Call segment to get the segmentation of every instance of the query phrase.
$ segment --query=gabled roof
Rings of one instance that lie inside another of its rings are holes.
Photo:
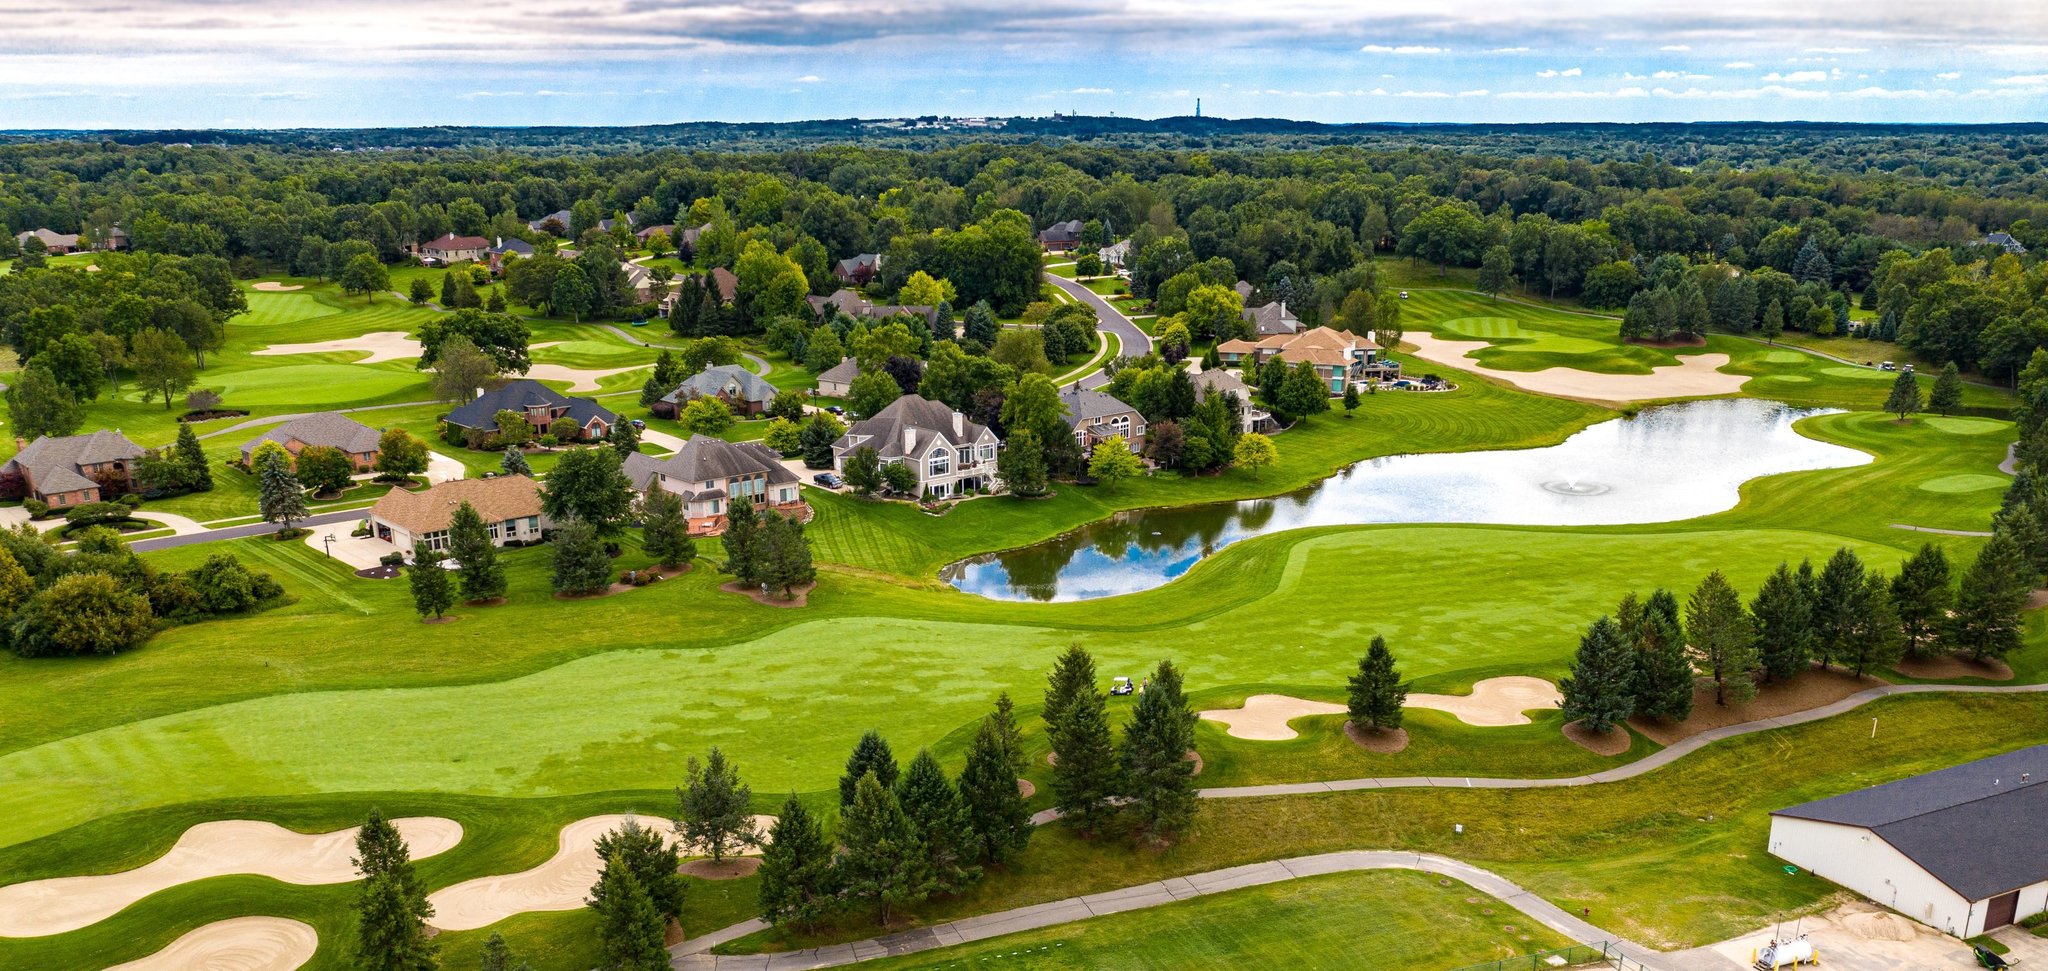
[[[870,305],[860,294],[850,289],[842,288],[827,297],[810,296],[806,298],[815,313],[823,316],[827,307],[835,308],[848,316],[855,317],[863,316],[869,311]]]
[[[912,394],[901,396],[874,416],[855,423],[834,444],[835,450],[872,446],[884,461],[910,456],[921,457],[936,443],[956,447],[978,442],[989,429],[959,416],[956,432],[956,413],[945,404]],[[906,430],[910,432],[910,446],[905,448]]]
[[[559,223],[564,232],[568,232],[574,219],[568,209],[561,209],[543,216],[528,223],[528,228],[536,232],[541,231],[549,220],[553,220]]]
[[[1229,370],[1217,368],[1199,372],[1191,375],[1191,380],[1198,390],[1222,393],[1234,393],[1245,403],[1253,399],[1250,387]]]
[[[636,231],[635,236],[643,241],[656,232],[661,232],[672,236],[675,229],[674,224],[660,224],[646,227]]]
[[[1254,335],[1261,337],[1298,333],[1301,329],[1302,323],[1286,310],[1284,303],[1276,302],[1254,307],[1245,308],[1240,316],[1252,324]]]
[[[1060,398],[1067,409],[1066,422],[1071,427],[1077,427],[1082,421],[1124,414],[1133,415],[1141,428],[1144,419],[1137,417],[1137,410],[1105,392],[1071,386],[1061,391]]]
[[[339,412],[329,411],[305,415],[287,422],[245,443],[240,449],[245,459],[263,442],[278,442],[281,446],[295,439],[305,445],[333,447],[352,454],[373,452],[379,449],[380,432],[356,421]]]
[[[489,248],[489,252],[499,254],[513,254],[525,257],[533,256],[536,248],[530,243],[515,237],[497,237],[495,245]]]
[[[851,357],[845,357],[837,364],[819,375],[818,380],[820,384],[828,383],[849,384],[862,372],[856,359]]]
[[[1038,234],[1039,240],[1049,242],[1064,242],[1076,240],[1085,225],[1082,220],[1075,219],[1051,224]]]
[[[737,280],[735,275],[729,270],[723,267],[714,267],[709,274],[711,284],[716,288],[720,301],[724,303],[730,303],[736,299],[737,287]]]
[[[47,248],[78,246],[79,234],[60,234],[44,228],[39,228],[17,234],[17,243],[25,243],[31,237],[39,239],[44,243]]]
[[[397,525],[416,536],[449,528],[454,513],[462,502],[467,501],[487,523],[540,515],[540,489],[528,476],[513,474],[484,479],[460,479],[447,481],[418,492],[396,488],[380,498],[370,511],[372,516]]]
[[[1271,335],[1254,342],[1238,339],[1223,342],[1215,346],[1218,352],[1244,354],[1256,351],[1272,351],[1283,362],[1333,366],[1349,364],[1354,350],[1377,350],[1381,347],[1370,339],[1320,326],[1303,332]]]
[[[0,470],[22,471],[38,491],[46,493],[63,492],[97,487],[98,483],[78,472],[81,466],[139,458],[145,451],[118,431],[100,430],[90,434],[58,437],[46,436],[37,439],[24,448]]]
[[[663,460],[654,456],[636,451],[625,455],[622,462],[622,470],[635,491],[645,492]]]
[[[582,425],[587,425],[592,418],[602,419],[607,424],[616,424],[617,416],[591,399],[565,396],[532,379],[516,379],[449,412],[446,421],[459,427],[485,429],[496,428],[496,413],[507,410],[524,412],[531,406],[567,407],[566,414]]]
[[[737,390],[737,399],[752,402],[769,402],[777,395],[777,389],[756,374],[740,365],[719,365],[710,367],[682,381],[680,385],[660,400],[672,403],[679,403],[698,396],[716,396],[731,389]]]
[[[726,480],[763,473],[770,484],[798,482],[799,478],[782,464],[780,454],[759,443],[736,443],[694,433],[676,453],[654,467],[662,478],[689,484],[711,484],[706,488],[722,490]],[[712,496],[698,494],[686,498],[716,498]]]
[[[2043,840],[2039,826],[2048,816],[2048,745],[2037,746],[1777,811],[1771,815],[1867,828],[1967,900],[1978,901],[2048,879],[2048,840]]]
[[[422,249],[445,251],[482,250],[490,247],[490,240],[477,236],[457,236],[451,232],[424,245]]]
[[[1249,300],[1254,292],[1254,288],[1248,281],[1240,280],[1234,284],[1233,290],[1244,300]]]
[[[712,223],[707,223],[700,226],[689,227],[674,235],[682,244],[693,246],[701,235],[712,228]]]
[[[837,268],[846,275],[851,275],[862,269],[873,269],[879,267],[880,253],[865,253],[837,261]]]

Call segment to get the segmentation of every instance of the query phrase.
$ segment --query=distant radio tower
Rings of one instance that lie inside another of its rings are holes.
[[[1201,118],[1201,99],[1198,97],[1196,101],[1195,112],[1195,118]]]

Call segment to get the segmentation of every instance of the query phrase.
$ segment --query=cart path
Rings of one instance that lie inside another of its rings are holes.
[[[1924,533],[1963,537],[1987,538],[1993,536],[1993,532],[1983,531],[1959,530],[1893,523],[1890,528]]]
[[[1326,874],[1388,869],[1412,870],[1452,877],[1492,896],[1581,945],[1616,942],[1623,953],[1652,971],[1673,971],[1669,966],[1653,963],[1658,953],[1623,940],[1556,906],[1496,873],[1447,857],[1409,852],[1352,850],[1248,864],[968,918],[851,943],[797,951],[726,957],[707,953],[714,945],[767,928],[760,919],[744,922],[684,942],[671,949],[672,967],[681,971],[792,971],[840,966],[889,956],[904,955],[1112,914],[1154,907],[1207,895]]]

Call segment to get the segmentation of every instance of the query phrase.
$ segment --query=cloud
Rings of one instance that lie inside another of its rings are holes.
[[[1391,46],[1376,44],[1369,44],[1360,48],[1361,53],[1388,54],[1406,56],[1444,54],[1447,49],[1442,47],[1418,45],[1411,45]]]
[[[1489,90],[1484,88],[1460,91],[1455,95],[1460,98],[1475,97],[1485,97],[1489,95]]]
[[[1754,63],[1746,61],[1736,61],[1727,63],[1723,65],[1723,69],[1752,69],[1756,67]]]
[[[1076,87],[1061,93],[1077,95],[1112,95],[1116,93],[1114,89],[1099,87]]]
[[[1544,78],[1567,77],[1577,77],[1582,75],[1583,71],[1579,66],[1563,70],[1549,69],[1537,72],[1536,76]]]
[[[2028,86],[2048,84],[2048,74],[2034,74],[2030,75],[2016,75],[1994,80],[1992,84],[2002,86]]]
[[[1531,48],[1524,46],[1518,46],[1514,47],[1502,47],[1489,49],[1486,53],[1493,54],[1499,54],[1522,53],[1529,52]]]
[[[304,101],[313,99],[317,96],[308,92],[299,91],[260,92],[251,96],[257,101]]]
[[[1957,80],[1962,76],[1961,72],[1955,71],[1937,73],[1933,76],[1936,80],[1949,81]]]
[[[1689,52],[1692,48],[1688,45],[1678,44],[1680,45],[1666,45],[1658,48],[1659,51],[1666,52]]]
[[[1762,77],[1762,81],[1793,84],[1826,82],[1829,78],[1828,72],[1815,70],[1784,73],[1772,72]]]
[[[1502,99],[1519,100],[1594,100],[1627,99],[1646,97],[1649,92],[1637,85],[1613,90],[1530,91],[1509,91],[1500,93],[1495,96]]]
[[[1855,54],[1868,53],[1870,48],[1858,47],[1809,47],[1804,49],[1805,53],[1824,54]]]
[[[794,83],[805,84],[815,84],[823,81],[822,77],[814,75],[806,75],[793,79]]]

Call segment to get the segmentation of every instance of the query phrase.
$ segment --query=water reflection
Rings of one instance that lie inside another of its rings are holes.
[[[1527,450],[1390,456],[1359,463],[1306,490],[1270,499],[1124,513],[1032,547],[970,559],[949,566],[942,575],[963,591],[1000,599],[1049,601],[1091,599],[1148,589],[1167,583],[1222,547],[1251,536],[1307,526],[1392,523],[1461,523],[1578,526],[1675,521],[1719,512],[1736,505],[1742,482],[1782,472],[1864,465],[1872,459],[1863,452],[1801,437],[1791,427],[1800,418],[1829,412],[1749,399],[1725,399],[1670,405],[1589,427],[1556,446]]]

